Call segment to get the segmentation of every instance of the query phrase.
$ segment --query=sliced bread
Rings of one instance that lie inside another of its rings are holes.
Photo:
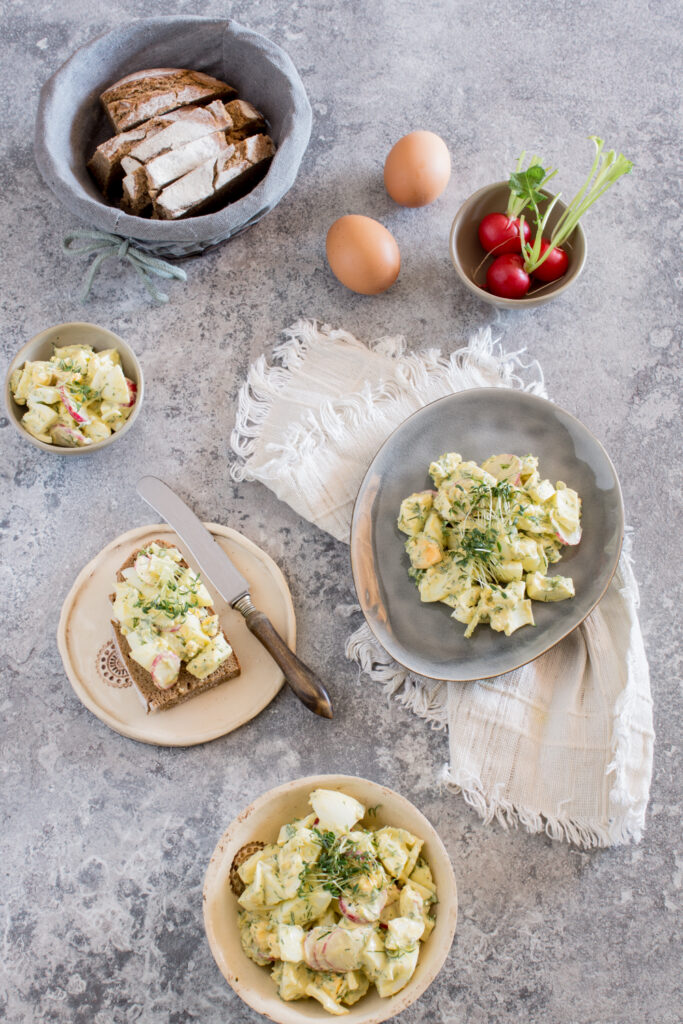
[[[203,104],[219,98],[230,100],[238,94],[233,87],[204,73],[187,69],[167,68],[156,68],[136,72],[121,79],[102,93],[101,102],[116,132],[126,131],[160,114],[191,104]]]
[[[125,667],[136,691],[140,697],[148,713],[168,709],[239,675],[241,670],[238,660],[233,650],[231,656],[218,667],[213,673],[201,680],[189,673],[183,662],[177,681],[169,689],[162,689],[156,686],[150,674],[131,658],[129,644],[118,622],[112,618],[111,623],[115,642],[121,661]],[[133,567],[141,550],[137,548],[120,568],[117,574],[117,579],[120,583],[125,580],[123,573],[125,569]],[[174,546],[163,540],[157,539],[151,543],[170,548]],[[208,614],[215,614],[213,608],[207,608]],[[187,568],[187,563],[183,560],[179,564]]]
[[[265,175],[275,151],[273,143],[269,136],[260,134],[252,136],[228,146],[218,157],[209,159],[162,190],[154,200],[154,216],[159,219],[177,219],[200,212],[219,200],[233,200],[239,198]]]

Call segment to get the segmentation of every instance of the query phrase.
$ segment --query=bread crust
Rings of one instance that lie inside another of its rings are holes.
[[[155,685],[151,675],[130,657],[130,646],[117,621],[112,618],[111,623],[116,648],[133,686],[140,697],[148,713],[168,709],[184,702],[196,695],[238,676],[242,672],[235,652],[212,673],[201,681],[186,670],[185,662],[181,663],[181,667],[178,679],[174,685],[165,691]],[[119,568],[116,578],[118,582],[124,582],[123,570],[133,567],[138,556],[143,549],[137,548]],[[176,546],[159,538],[144,546],[154,543],[162,547],[171,548]],[[206,609],[211,616],[216,613],[211,606]],[[183,558],[179,564],[188,568],[187,562]],[[227,642],[230,643],[223,630],[221,630]],[[109,597],[113,601],[114,595]]]
[[[229,100],[237,96],[236,90],[228,84],[203,73],[187,69],[157,68],[135,72],[121,79],[106,89],[101,95],[101,102],[116,132],[126,131],[153,117],[189,104],[203,104],[219,98]]]

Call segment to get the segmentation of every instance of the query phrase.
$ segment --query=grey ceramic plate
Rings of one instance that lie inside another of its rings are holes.
[[[381,644],[395,660],[416,673],[441,680],[464,681],[495,676],[534,660],[578,626],[603,596],[617,567],[623,536],[624,515],[620,485],[610,459],[598,441],[576,418],[544,399],[508,388],[472,389],[440,399],[409,417],[385,442],[368,469],[354,507],[351,535],[351,560],[357,594],[367,622]],[[574,578],[576,598],[556,604],[533,603],[536,627],[523,627],[508,638],[481,625],[469,640],[463,637],[464,625],[450,618],[450,609],[442,603],[423,604],[408,572],[409,562],[396,521],[401,500],[412,492],[434,487],[427,471],[430,462],[446,451],[457,451],[466,459],[481,462],[490,455],[506,452],[538,455],[542,475],[576,489],[582,498],[583,541],[576,547],[566,548],[557,571]]]

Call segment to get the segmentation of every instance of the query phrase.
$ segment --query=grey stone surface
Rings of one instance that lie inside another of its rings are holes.
[[[188,284],[170,283],[171,304],[155,308],[131,273],[116,268],[101,276],[85,310],[78,303],[83,267],[60,252],[60,239],[75,224],[37,177],[30,130],[40,85],[78,44],[127,19],[169,9],[157,0],[133,0],[103,8],[78,0],[43,6],[3,0],[2,211],[4,250],[2,343],[5,360],[29,337],[50,324],[84,317],[126,336],[142,359],[149,387],[144,410],[130,438],[90,459],[59,460],[22,444],[2,419],[2,723],[3,825],[0,836],[4,912],[0,1020],[87,1024],[256,1022],[224,982],[204,942],[200,888],[207,859],[226,824],[253,796],[288,778],[324,770],[358,773],[395,787],[417,803],[438,827],[452,857],[460,889],[460,925],[447,965],[430,990],[401,1017],[405,1024],[635,1024],[675,1024],[683,1015],[680,966],[681,837],[679,645],[676,633],[680,571],[677,549],[680,355],[676,340],[680,225],[675,180],[680,17],[675,2],[466,2],[206,2],[202,14],[230,14],[285,46],[303,76],[314,110],[313,139],[294,188],[274,212],[230,244],[187,265]],[[620,472],[642,594],[641,617],[651,663],[657,743],[648,828],[640,846],[590,853],[482,823],[460,798],[438,792],[435,779],[447,755],[446,739],[384,698],[344,660],[345,606],[354,601],[347,548],[306,524],[259,486],[230,483],[228,445],[237,391],[248,365],[298,315],[316,316],[367,337],[403,332],[415,347],[457,348],[473,328],[494,322],[509,349],[524,348],[545,367],[549,394],[603,439]],[[285,690],[260,717],[229,737],[189,750],[148,748],[115,735],[79,704],[64,675],[54,639],[60,605],[78,570],[113,536],[153,518],[133,490],[143,472],[158,473],[192,501],[199,515],[238,527],[277,559],[290,583],[298,616],[301,654],[328,680],[338,708],[334,723],[316,722]],[[460,202],[478,187],[503,176],[523,147],[560,165],[566,190],[576,188],[590,159],[589,132],[596,132],[631,156],[637,168],[587,216],[588,262],[582,278],[565,296],[535,311],[498,313],[473,299],[455,281],[446,250],[450,221]],[[362,298],[341,289],[324,264],[324,237],[331,220],[350,211],[378,217],[395,233],[404,259],[398,284],[380,298]],[[443,198],[425,210],[397,209],[382,190],[381,166],[389,147],[402,133],[421,126],[439,132],[452,150],[453,177]],[[180,0],[173,11],[192,13],[197,6]]]

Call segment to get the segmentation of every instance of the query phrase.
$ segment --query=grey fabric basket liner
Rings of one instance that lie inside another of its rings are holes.
[[[36,162],[45,181],[64,205],[88,225],[142,242],[144,248],[197,251],[226,239],[249,226],[274,207],[293,184],[310,136],[312,113],[305,89],[289,56],[273,42],[231,20],[176,16],[143,19],[116,29],[79,49],[46,83],[41,91],[34,145]],[[266,177],[245,197],[213,213],[177,221],[157,221],[131,216],[104,201],[85,165],[99,143],[113,134],[98,98],[106,87],[130,72],[153,67],[182,67],[202,71],[236,86],[239,95],[253,103],[266,116],[277,150]]]

